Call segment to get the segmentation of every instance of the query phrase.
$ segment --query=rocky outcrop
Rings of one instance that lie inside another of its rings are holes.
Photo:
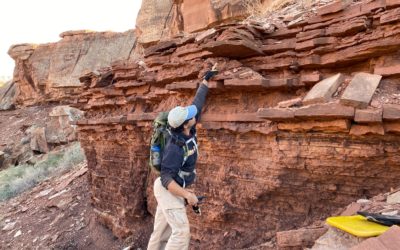
[[[75,108],[67,106],[57,106],[55,107],[35,107],[4,112],[0,113],[0,126],[2,129],[0,132],[0,169],[5,168],[11,165],[30,164],[34,164],[40,155],[48,153],[59,146],[68,144],[77,140],[76,127],[75,122],[83,116],[83,112]]]
[[[271,6],[278,6],[290,1],[284,0],[265,1],[239,0],[230,1],[224,0],[207,0],[203,1],[197,0],[143,0],[140,12],[136,21],[136,31],[138,35],[138,41],[145,46],[151,45],[161,40],[166,40],[179,35],[196,32],[208,29],[224,23],[230,23],[242,20],[249,16],[252,8],[263,8],[267,9]]]
[[[27,44],[20,44],[12,46],[9,50],[9,54],[15,61],[16,66],[14,70],[14,76],[13,80],[17,86],[19,93],[16,102],[20,105],[31,105],[39,103],[52,103],[57,102],[72,103],[76,102],[76,96],[80,94],[81,89],[81,85],[78,78],[84,73],[96,70],[98,68],[108,66],[112,61],[119,60],[126,60],[132,57],[136,39],[133,31],[128,31],[124,33],[102,32],[93,32],[82,30],[84,31],[71,31],[62,33],[59,37],[63,38],[59,42],[39,45]]]
[[[202,207],[202,218],[190,213],[193,240],[192,245],[201,249],[235,249],[259,245],[275,237],[276,232],[309,225],[315,220],[325,218],[337,209],[361,197],[370,197],[398,185],[400,166],[398,162],[400,122],[399,111],[400,100],[397,95],[400,39],[400,21],[395,14],[400,10],[400,4],[395,1],[364,1],[348,5],[335,3],[318,10],[318,14],[297,21],[276,30],[254,24],[225,25],[204,32],[159,43],[146,49],[142,62],[119,61],[106,68],[81,76],[85,90],[78,100],[79,106],[85,110],[85,119],[78,122],[80,141],[87,155],[93,204],[98,217],[119,236],[126,236],[156,208],[152,194],[152,182],[155,177],[148,169],[148,145],[151,132],[151,123],[158,112],[170,109],[177,105],[189,105],[198,85],[198,80],[213,63],[218,62],[220,73],[210,83],[210,93],[198,131],[201,153],[198,164],[198,180],[194,188],[197,193],[207,195],[207,202]],[[375,89],[361,105],[341,100],[349,87],[360,72],[376,75],[382,71],[382,79],[370,85]],[[342,74],[334,85],[327,88],[321,98],[305,106],[301,101],[313,85],[338,73]]]
[[[397,226],[393,226],[378,237],[363,238],[354,236],[346,232],[331,226],[326,226],[330,229],[316,240],[314,246],[310,249],[317,250],[321,250],[350,249],[354,250],[369,249],[396,249],[398,245],[400,228]],[[400,208],[400,192],[398,188],[388,193],[380,194],[370,199],[360,199],[355,202],[353,202],[343,209],[341,209],[335,214],[339,214],[342,216],[347,216],[356,215],[358,211],[390,215],[398,215]],[[296,235],[288,233],[284,234],[288,239]],[[305,245],[300,243],[300,239],[298,244],[294,246],[300,247]],[[310,237],[303,236],[302,239],[306,239]]]
[[[17,95],[17,89],[15,83],[12,81],[10,81],[5,84],[5,85],[0,87],[0,111],[3,110],[9,110],[14,108],[15,107],[14,103]]]

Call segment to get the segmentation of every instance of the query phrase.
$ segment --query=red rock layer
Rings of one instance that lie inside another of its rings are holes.
[[[79,122],[80,140],[87,154],[93,204],[99,216],[118,236],[128,235],[133,227],[156,209],[151,189],[154,178],[147,166],[151,124],[157,112],[190,103],[199,80],[213,62],[219,62],[220,73],[210,84],[210,93],[199,130],[200,154],[198,165],[198,179],[194,188],[198,194],[207,196],[207,202],[203,206],[203,215],[199,218],[189,211],[193,238],[192,244],[200,249],[221,249],[244,248],[267,241],[278,231],[307,225],[330,214],[335,210],[361,197],[370,197],[397,185],[400,174],[399,155],[400,151],[398,99],[394,95],[400,81],[397,70],[400,64],[400,19],[394,13],[400,11],[400,2],[388,1],[365,1],[349,6],[333,4],[323,8],[318,15],[270,33],[257,26],[234,25],[220,27],[197,36],[160,43],[146,50],[144,62],[118,61],[108,68],[80,77],[86,89],[77,102],[86,112],[86,119]],[[279,102],[303,96],[312,85],[322,79],[337,73],[343,73],[348,84],[351,74],[361,71],[371,73],[384,72],[383,78],[371,104],[382,112],[356,114],[355,108],[338,105],[335,97],[332,103],[300,107],[299,100],[286,102],[297,107],[278,115],[276,121],[264,120],[258,109],[278,106]]]

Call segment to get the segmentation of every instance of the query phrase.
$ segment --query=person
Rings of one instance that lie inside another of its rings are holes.
[[[165,147],[162,158],[160,176],[154,181],[154,194],[157,201],[157,208],[154,223],[154,228],[148,244],[148,250],[157,250],[161,249],[174,250],[172,249],[181,250],[188,249],[190,241],[190,230],[189,223],[186,211],[185,203],[194,206],[199,202],[197,196],[191,191],[186,188],[195,182],[196,175],[196,164],[198,156],[198,150],[196,132],[196,123],[200,120],[201,112],[205,102],[208,92],[208,80],[212,77],[217,74],[216,64],[212,69],[205,74],[193,100],[192,105],[185,107],[178,106],[172,109],[168,115],[168,124],[171,135]],[[183,147],[187,147],[185,151]]]

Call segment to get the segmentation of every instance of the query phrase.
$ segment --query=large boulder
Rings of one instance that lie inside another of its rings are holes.
[[[8,81],[4,86],[0,87],[0,110],[9,110],[14,108],[15,106],[15,104],[14,104],[17,92],[17,89],[15,83],[12,81]]]
[[[40,153],[45,153],[49,152],[49,147],[46,138],[45,128],[43,127],[38,127],[32,126],[34,127],[31,127],[29,132],[31,136],[30,146],[33,152]]]
[[[46,125],[46,139],[49,144],[59,144],[68,143],[77,139],[76,134],[75,127],[76,127],[73,123],[78,120],[83,116],[83,112],[81,110],[67,106],[57,106],[49,113],[50,121]]]
[[[20,142],[22,143],[13,143],[5,147],[3,152],[0,151],[0,169],[6,168],[11,165],[15,165],[24,164],[33,160],[33,153],[32,151],[29,143],[24,143]],[[1,153],[3,153],[2,155],[1,157]]]

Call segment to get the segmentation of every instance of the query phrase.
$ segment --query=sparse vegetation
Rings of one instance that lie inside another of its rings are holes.
[[[74,166],[84,161],[85,157],[79,143],[74,143],[69,147],[57,152],[50,152],[43,160],[39,161],[34,165],[21,165],[8,168],[0,172],[0,201],[3,201],[13,197],[33,187],[45,179],[68,170]]]

